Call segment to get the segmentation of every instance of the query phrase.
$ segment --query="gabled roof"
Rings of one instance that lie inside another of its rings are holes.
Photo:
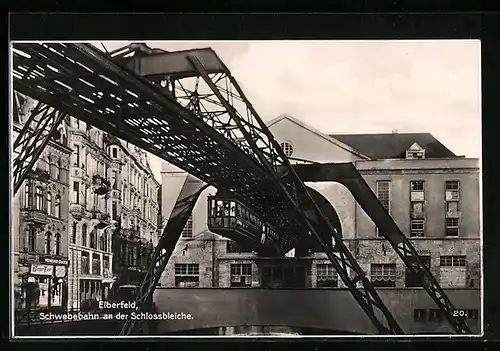
[[[425,158],[448,158],[457,157],[456,155],[429,133],[388,133],[386,134],[330,134],[330,137],[334,138],[348,145],[373,159],[382,159],[405,158],[407,150],[416,143],[425,150]]]
[[[286,114],[282,114],[277,117],[266,123],[268,128],[282,120],[286,119],[299,126],[302,128],[307,130],[326,140],[335,145],[363,159],[368,159],[369,157],[364,153],[341,141],[319,131],[309,126],[297,119],[290,115]]]

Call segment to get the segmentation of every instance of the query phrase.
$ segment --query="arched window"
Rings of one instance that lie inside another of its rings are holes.
[[[36,196],[36,210],[42,211],[43,209],[43,192],[41,187],[36,187],[35,198]]]
[[[36,229],[34,226],[30,226],[27,228],[28,242],[28,251],[30,252],[34,252],[36,249]]]
[[[31,207],[31,203],[30,198],[31,200],[30,191],[30,186],[27,182],[25,186],[24,203],[24,207],[27,208]]]
[[[82,246],[86,246],[87,244],[87,226],[88,225],[84,224],[82,226],[81,240],[81,244]]]
[[[60,233],[57,233],[55,236],[55,243],[54,250],[54,254],[58,256],[62,253],[60,252],[61,244],[61,237]]]
[[[61,218],[61,198],[58,194],[55,199],[55,209],[54,213],[57,218]]]
[[[55,173],[55,177],[57,180],[61,180],[61,161],[59,160],[56,161]]]
[[[90,236],[90,247],[94,249],[97,249],[97,232],[95,229],[91,231]]]
[[[51,242],[52,236],[51,232],[47,232],[45,235],[45,254],[51,254]]]
[[[53,204],[52,195],[49,191],[47,194],[47,213],[48,215],[52,215],[52,208]]]
[[[71,243],[76,244],[77,230],[77,223],[75,222],[73,222],[72,229]]]

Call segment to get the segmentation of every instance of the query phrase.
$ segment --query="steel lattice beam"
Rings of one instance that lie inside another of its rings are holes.
[[[283,219],[275,221],[276,227],[293,234],[283,235],[281,243],[284,252],[295,246],[295,240],[309,230],[317,237],[353,295],[381,332],[399,333],[400,329],[349,252],[328,222],[289,163],[280,147],[248,101],[226,67],[211,50],[198,50],[195,55],[177,54],[177,71],[164,73],[176,93],[166,97],[164,89],[156,88],[143,79],[117,66],[96,49],[86,44],[17,44],[24,52],[14,57],[14,85],[22,92],[120,137],[168,161],[212,185],[228,191],[266,218],[276,218],[275,214],[280,213]],[[180,102],[183,98],[177,89],[180,79],[191,75],[202,76],[213,95],[187,93],[189,98],[183,106]],[[325,230],[333,234],[341,251],[339,259],[327,248],[318,232]],[[381,311],[385,317],[385,327],[376,315],[375,310]],[[201,102],[213,105],[204,114]],[[362,284],[362,291],[355,288],[357,280]],[[106,103],[110,97],[117,99],[116,103]],[[222,106],[226,113],[214,113],[215,107],[219,112]],[[154,55],[155,60],[164,60],[161,55]],[[20,73],[16,68],[24,68],[26,74]],[[423,266],[416,256],[417,267]],[[354,278],[349,276],[349,269],[354,272]],[[412,252],[406,244],[405,250]]]
[[[38,101],[35,107],[29,112],[29,116],[15,140],[13,146],[13,171],[14,193],[16,193],[30,172],[59,126],[66,114],[55,109],[42,102]],[[17,102],[13,106],[14,109],[13,114],[19,117],[20,112]]]

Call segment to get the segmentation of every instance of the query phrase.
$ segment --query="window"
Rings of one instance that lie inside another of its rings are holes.
[[[95,229],[90,232],[90,248],[97,249],[97,232]]]
[[[376,186],[377,196],[380,202],[385,209],[390,213],[390,181],[377,181]],[[380,236],[379,237],[383,236],[378,227],[376,228],[377,236]]]
[[[52,195],[49,191],[47,194],[47,214],[51,216],[52,214],[52,208],[53,204]]]
[[[445,221],[445,233],[447,237],[457,237],[459,234],[459,218],[446,218]]]
[[[424,281],[424,277],[425,277],[424,273],[420,271],[416,273],[412,271],[408,268],[406,268],[405,286],[408,287],[422,287]],[[431,260],[430,256],[420,256],[420,258],[423,264],[429,269],[430,269],[430,264]]]
[[[425,321],[426,317],[426,310],[424,309],[414,309],[414,321],[420,322]]]
[[[113,147],[112,150],[112,156],[113,158],[117,158],[117,151],[118,151],[116,147]]]
[[[104,256],[103,259],[103,274],[105,277],[109,274],[110,264],[109,258],[108,256]]]
[[[130,268],[130,266],[134,266],[136,265],[137,257],[137,250],[135,246],[129,246],[128,249],[128,264]]]
[[[103,245],[102,250],[107,252],[108,250],[108,235],[105,233],[104,232],[101,238],[102,238]]]
[[[73,201],[77,204],[81,203],[80,202],[79,189],[79,182],[75,182],[77,181],[73,182]]]
[[[423,151],[413,152],[415,151],[407,151],[406,154],[406,158],[409,159],[421,159],[425,158],[425,152]]]
[[[441,256],[440,259],[440,266],[443,267],[465,267],[466,263],[466,257],[464,256]]]
[[[411,220],[410,223],[410,237],[424,237],[425,235],[425,229],[424,220]]]
[[[55,178],[60,181],[61,179],[61,161],[59,160],[56,161],[55,174]]]
[[[79,145],[75,145],[75,163],[74,165],[78,167],[80,167],[80,147]]]
[[[30,186],[28,183],[25,185],[24,202],[24,207],[27,208],[31,207],[31,197]]]
[[[36,187],[35,194],[35,198],[36,210],[41,211],[43,211],[43,192],[41,187]]]
[[[72,230],[71,243],[76,244],[77,230],[77,223],[75,222],[73,222],[72,226]]]
[[[82,274],[90,274],[89,255],[89,253],[87,252],[82,252],[81,257],[81,270]]]
[[[316,286],[320,288],[327,287],[338,287],[338,275],[332,264],[317,264],[317,282]]]
[[[175,287],[199,287],[199,264],[175,264]]]
[[[87,224],[83,224],[82,226],[81,239],[81,245],[83,246],[87,246]]]
[[[445,182],[445,186],[447,191],[456,191],[460,190],[460,182],[457,180],[450,180],[452,181],[447,181]]]
[[[55,236],[55,241],[54,254],[58,256],[62,253],[60,251],[61,247],[61,236],[58,232]]]
[[[58,194],[55,199],[55,215],[57,218],[61,218],[61,198]]]
[[[101,274],[100,255],[101,254],[93,253],[92,256],[92,274],[95,275],[99,275]]]
[[[118,217],[117,204],[118,203],[114,202],[112,204],[112,219],[114,220],[118,220]]]
[[[182,237],[185,238],[192,238],[193,236],[193,215],[191,214],[188,219],[184,228],[182,232]]]
[[[230,287],[251,287],[252,281],[252,268],[251,264],[231,264],[231,278]]]
[[[45,235],[45,254],[51,254],[51,240],[52,234],[49,232],[48,231]]]
[[[35,252],[36,248],[36,229],[34,226],[30,226],[27,228],[28,238],[28,251],[31,252]]]
[[[442,311],[438,309],[431,309],[430,312],[430,321],[438,322],[442,320],[443,316]]]
[[[371,282],[374,287],[395,287],[396,279],[396,264],[371,264]]]
[[[118,189],[117,184],[117,172],[116,170],[112,170],[112,174],[111,181],[112,189],[116,190]]]
[[[288,142],[284,142],[280,144],[280,146],[285,154],[286,157],[291,157],[293,154],[294,150],[293,146],[289,143]]]

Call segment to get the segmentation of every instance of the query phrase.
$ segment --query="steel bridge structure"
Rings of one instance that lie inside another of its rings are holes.
[[[238,199],[276,229],[278,236],[264,251],[280,257],[312,237],[319,243],[355,300],[381,334],[405,334],[339,235],[340,231],[327,219],[277,142],[223,62],[211,48],[174,52],[152,49],[142,44],[133,44],[112,52],[104,52],[89,44],[65,43],[21,42],[13,44],[11,61],[13,90],[38,101],[21,132],[14,142],[13,173],[13,189],[17,191],[64,117],[70,115],[141,148],[180,168],[190,174],[178,202],[177,210],[184,215],[166,227],[160,239],[137,301],[140,308],[145,309],[165,268],[194,203],[188,198],[198,196],[207,184]],[[380,228],[384,236],[410,271],[425,275],[423,286],[458,334],[471,333],[463,318],[453,316],[454,307],[429,270],[423,263],[409,240],[400,230],[369,189],[364,189],[355,197],[359,200],[365,196],[380,205],[374,213],[368,213]],[[125,335],[137,332],[135,321],[127,321],[121,332]],[[351,168],[343,166],[338,179],[356,175]],[[12,103],[14,119],[17,115],[17,106]]]

